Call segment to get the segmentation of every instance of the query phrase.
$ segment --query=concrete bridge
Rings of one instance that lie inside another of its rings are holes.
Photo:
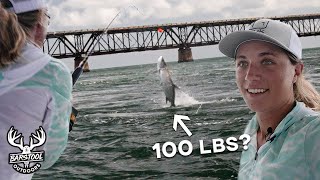
[[[119,53],[126,53],[130,52],[178,48],[178,62],[182,62],[193,61],[191,47],[200,46],[204,46],[218,44],[221,39],[228,34],[235,31],[247,29],[251,23],[263,17],[258,17],[256,18],[234,19],[185,23],[163,24],[140,26],[110,28],[107,33],[103,33],[103,29],[93,29],[70,31],[49,32],[46,39],[43,50],[47,53],[56,58],[74,58],[76,68],[81,61],[96,42],[99,36],[102,36],[94,49],[92,56]],[[307,36],[315,36],[320,35],[320,13],[318,14],[308,14],[277,17],[264,17],[282,21],[291,25],[300,37]],[[89,72],[88,63],[85,68]]]

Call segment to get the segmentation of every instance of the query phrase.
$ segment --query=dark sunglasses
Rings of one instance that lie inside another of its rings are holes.
[[[51,17],[47,12],[44,13],[45,15],[48,19],[48,25],[50,25],[50,21]]]

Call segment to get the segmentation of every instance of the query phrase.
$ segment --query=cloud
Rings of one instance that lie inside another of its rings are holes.
[[[173,23],[197,21],[203,21],[223,19],[233,19],[249,17],[265,17],[280,16],[307,13],[317,13],[320,8],[320,0],[309,0],[307,3],[303,0],[266,0],[262,1],[244,0],[226,0],[222,1],[202,0],[128,0],[67,0],[49,0],[49,9],[53,18],[49,31],[64,30],[92,29],[99,28],[103,28],[114,18],[117,13],[121,11],[119,17],[113,22],[112,27],[156,24],[167,23]]]

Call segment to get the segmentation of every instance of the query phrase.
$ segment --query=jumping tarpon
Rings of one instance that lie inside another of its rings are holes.
[[[171,78],[171,76],[167,68],[167,66],[162,56],[160,56],[158,60],[157,68],[160,78],[161,85],[164,91],[166,98],[166,103],[169,101],[171,104],[171,106],[175,106],[175,89],[178,88],[173,82]]]

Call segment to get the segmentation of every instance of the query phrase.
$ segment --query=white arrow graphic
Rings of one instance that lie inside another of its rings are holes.
[[[173,128],[176,132],[177,130],[177,129],[178,122],[183,129],[188,135],[189,136],[193,135],[192,134],[183,122],[182,120],[190,120],[188,116],[180,115],[174,115]]]

